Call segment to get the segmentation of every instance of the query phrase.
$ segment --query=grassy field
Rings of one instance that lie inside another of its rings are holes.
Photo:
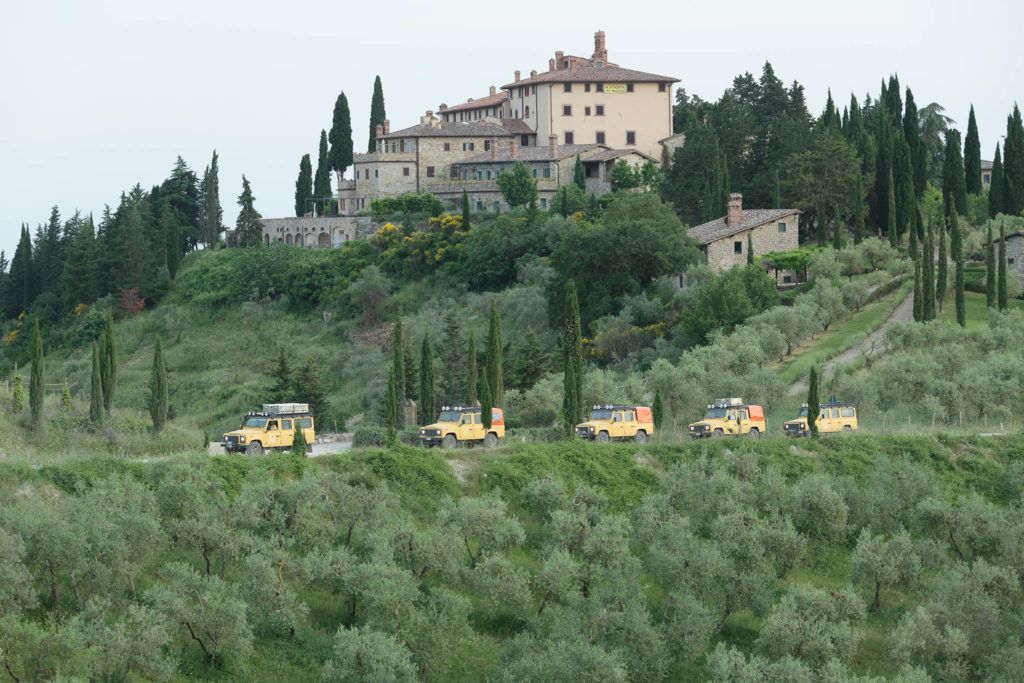
[[[913,289],[913,282],[907,281],[894,291],[883,296],[878,300],[862,307],[860,311],[832,324],[827,332],[819,333],[796,349],[790,358],[775,366],[782,381],[787,384],[791,384],[807,374],[812,366],[820,364],[850,348],[858,343],[884,323],[894,309]]]
[[[965,297],[966,326],[968,329],[978,327],[988,323],[988,314],[986,294],[967,291]],[[943,301],[943,310],[937,314],[936,319],[956,324],[956,315],[955,298],[951,288]],[[1009,300],[1009,306],[1018,310],[1024,310],[1024,300],[1018,299]]]

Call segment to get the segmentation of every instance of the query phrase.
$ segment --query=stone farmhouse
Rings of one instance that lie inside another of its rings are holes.
[[[699,242],[700,247],[706,256],[708,264],[714,272],[724,271],[735,265],[743,265],[747,263],[748,234],[751,240],[755,257],[773,251],[787,251],[799,247],[798,226],[799,209],[743,209],[741,193],[732,193],[729,198],[727,215],[689,229],[688,235]],[[784,282],[789,273],[782,276]]]
[[[322,231],[281,218],[273,226],[265,220],[264,243],[301,239],[302,246],[311,246],[309,235],[315,233],[315,246],[335,246],[343,241],[334,235],[364,235],[357,214],[369,209],[373,199],[429,192],[460,207],[464,190],[474,211],[492,211],[507,208],[495,183],[498,171],[511,169],[516,161],[525,162],[537,179],[540,208],[545,208],[559,186],[572,182],[572,169],[577,153],[585,165],[588,191],[601,195],[611,190],[611,168],[618,159],[637,166],[652,158],[658,163],[666,158],[662,145],[681,145],[682,139],[672,134],[672,90],[677,78],[627,69],[609,61],[603,30],[594,35],[594,52],[589,58],[555,52],[546,72],[531,71],[526,79],[516,70],[513,81],[498,88],[491,86],[487,96],[450,107],[442,103],[437,110],[427,110],[417,125],[392,132],[389,120],[377,128],[375,152],[354,155],[352,178],[338,181],[338,217],[344,227],[324,225]]]
[[[1024,286],[1024,230],[1020,231],[1016,231],[1005,236],[1006,248],[1006,252],[1007,272],[1016,274]],[[998,259],[998,238],[996,241],[996,256]]]

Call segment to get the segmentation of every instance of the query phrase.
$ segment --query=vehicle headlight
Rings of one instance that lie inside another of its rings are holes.
[[[240,443],[244,443],[245,442],[245,438],[244,436],[240,436],[238,439],[239,444]]]

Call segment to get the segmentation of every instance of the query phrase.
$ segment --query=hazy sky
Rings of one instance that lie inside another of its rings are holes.
[[[258,210],[267,218],[293,215],[294,184],[301,154],[310,153],[315,163],[320,129],[330,129],[334,99],[344,90],[351,106],[355,151],[366,151],[372,80],[380,74],[392,131],[417,123],[424,110],[479,97],[513,79],[514,69],[544,71],[555,50],[589,57],[596,29],[605,30],[610,60],[626,67],[674,76],[687,91],[713,101],[744,70],[757,76],[766,59],[785,83],[802,82],[812,114],[819,114],[830,86],[841,108],[852,93],[877,95],[881,80],[895,71],[921,107],[937,100],[965,133],[969,106],[975,105],[984,158],[990,159],[1015,100],[1024,98],[1024,57],[1019,36],[1024,4],[1017,2],[966,3],[962,0],[827,2],[798,0],[711,2],[442,2],[395,0],[384,2],[230,2],[183,0],[161,4],[136,0],[12,0],[5,4],[0,25],[0,244],[11,257],[23,220],[34,229],[56,203],[66,219],[76,208],[96,215],[137,182],[147,189],[166,178],[179,154],[200,174],[216,148],[220,158],[220,187],[225,223],[234,225],[243,172],[252,184]]]

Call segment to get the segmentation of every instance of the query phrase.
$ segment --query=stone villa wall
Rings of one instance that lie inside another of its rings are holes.
[[[726,270],[735,265],[745,265],[747,258],[747,235],[751,234],[755,257],[773,251],[785,251],[797,248],[799,244],[798,225],[798,215],[793,213],[776,220],[710,243],[706,247],[707,261],[712,270],[719,272]],[[741,253],[735,253],[735,242],[741,243]],[[786,232],[780,232],[779,223],[786,223]]]

